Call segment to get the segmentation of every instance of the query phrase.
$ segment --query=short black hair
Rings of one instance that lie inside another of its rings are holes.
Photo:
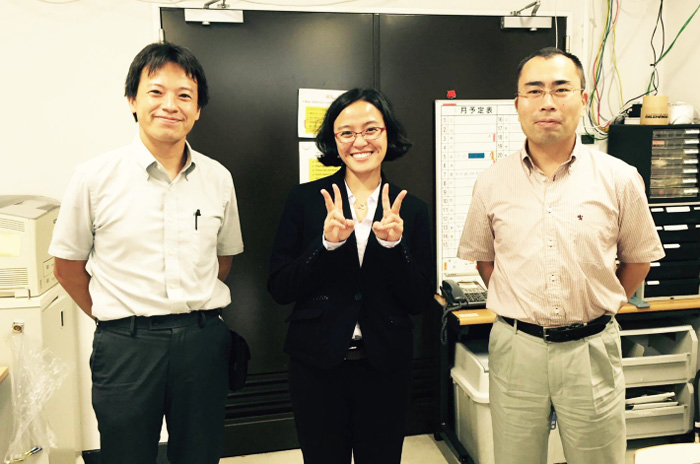
[[[200,63],[191,51],[185,47],[168,42],[149,44],[138,53],[130,65],[125,84],[125,96],[132,99],[136,98],[142,72],[146,68],[150,76],[168,63],[173,63],[181,67],[189,77],[197,83],[198,91],[198,108],[202,108],[209,102],[208,86],[204,71]]]
[[[522,60],[517,67],[516,88],[516,93],[518,89],[518,85],[522,70],[526,63],[532,59],[537,57],[541,57],[545,59],[548,59],[554,56],[559,55],[563,56],[571,60],[575,64],[580,78],[582,92],[586,88],[585,73],[582,64],[578,57],[555,47],[545,47],[531,54]]]
[[[402,125],[396,118],[391,104],[386,97],[379,90],[372,88],[354,88],[339,96],[329,107],[315,139],[317,147],[322,154],[319,158],[320,162],[326,166],[343,166],[338,153],[333,127],[335,121],[340,113],[347,107],[357,101],[365,101],[370,103],[378,109],[383,117],[386,129],[388,144],[385,160],[390,161],[398,158],[405,154],[413,144],[408,138]]]

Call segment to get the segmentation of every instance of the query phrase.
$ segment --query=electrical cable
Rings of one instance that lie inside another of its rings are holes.
[[[652,65],[654,69],[652,73],[652,80],[654,77],[654,73],[658,74],[656,67],[671,50],[682,33],[683,33],[687,26],[697,13],[700,9],[700,2],[697,7],[684,23],[669,46],[667,50],[664,51],[662,46],[662,50],[658,59],[656,59],[656,55],[654,52],[654,62]],[[661,18],[662,31],[664,30],[663,19]],[[650,86],[647,90],[647,94],[649,93],[651,85],[651,79],[650,82]],[[663,0],[661,0],[661,4],[663,5]],[[658,84],[656,89],[658,92]]]
[[[700,3],[687,19],[667,48],[665,36],[665,25],[663,17],[664,0],[659,0],[659,7],[654,28],[651,35],[650,41],[653,57],[651,65],[652,70],[646,91],[624,102],[621,106],[617,114],[607,121],[603,121],[601,113],[602,95],[605,90],[606,73],[603,64],[607,39],[612,38],[612,54],[611,61],[614,72],[612,77],[617,79],[620,93],[620,102],[624,101],[622,83],[617,63],[615,50],[616,26],[620,8],[619,0],[615,0],[615,8],[611,21],[612,0],[607,0],[607,11],[605,24],[598,49],[591,72],[593,80],[593,89],[587,107],[586,118],[584,118],[584,128],[589,135],[606,138],[609,125],[620,119],[634,103],[644,96],[658,93],[660,85],[660,74],[658,70],[658,65],[669,53],[690,22],[700,10]],[[656,45],[657,34],[660,34],[660,48],[657,52]],[[612,103],[608,99],[608,104]]]
[[[589,135],[605,137],[607,133],[606,130],[607,125],[601,124],[601,98],[605,84],[605,74],[603,64],[606,44],[611,34],[613,25],[617,18],[617,11],[613,13],[612,0],[606,0],[606,15],[605,24],[592,70],[593,86],[591,97],[588,102],[586,114],[589,123],[584,123],[584,128]],[[595,134],[589,133],[589,128],[593,130]]]
[[[651,36],[650,43],[653,56],[652,65],[652,71],[647,89],[647,95],[652,94],[652,86],[654,89],[654,95],[658,94],[658,87],[660,83],[660,79],[657,67],[658,62],[656,49],[654,43],[655,36],[660,24],[661,24],[662,38],[662,43],[661,54],[663,54],[665,45],[665,28],[663,22],[663,4],[664,0],[660,0],[658,12],[655,25]]]
[[[617,65],[616,52],[616,32],[617,20],[619,16],[620,5],[619,0],[616,0],[616,9],[613,21],[612,36],[612,60],[613,66],[617,80],[619,89],[620,105],[622,106],[624,100],[623,95],[623,90],[622,83],[621,74]]]
[[[554,14],[555,32],[555,48],[559,49],[558,44],[558,28],[557,7],[557,1],[555,0],[554,5]]]
[[[603,63],[607,41],[610,34],[612,14],[611,13],[611,0],[606,1],[606,20],[598,55],[596,59],[594,79],[595,89],[594,97],[591,103],[597,106],[595,113],[595,117],[593,120],[596,129],[601,128],[600,115],[600,110],[602,98],[600,97],[605,86],[605,75]],[[591,110],[593,110],[593,106],[591,106]]]
[[[657,62],[657,64],[661,61],[672,48],[675,44],[681,34],[685,29],[689,23],[700,9],[700,4],[699,2],[698,6],[686,21],[679,31],[667,50],[663,53]]]
[[[622,92],[622,79],[617,64],[615,45],[616,45],[616,28],[619,15],[619,0],[615,0],[614,11],[613,9],[612,0],[610,0],[610,7],[611,16],[610,27],[610,32],[607,37],[611,37],[612,52],[611,61],[613,67],[612,78],[614,82],[616,80],[619,88],[620,96],[620,105],[623,101]],[[598,100],[597,117],[598,127],[600,128],[607,134],[610,124],[617,118],[617,114],[610,119],[606,119],[601,116],[602,101],[599,94]],[[611,92],[607,92],[608,97],[607,102],[609,108],[613,108],[613,103],[610,98],[611,96]],[[604,68],[601,68],[601,79],[603,83],[605,73]],[[612,82],[609,87],[612,88],[613,84]]]
[[[606,18],[601,36],[601,40],[592,70],[593,88],[587,109],[587,119],[584,126],[588,134],[606,137],[610,125],[619,121],[621,117],[627,113],[631,105],[639,100],[643,96],[657,93],[660,85],[660,74],[657,68],[658,63],[667,55],[673,43],[667,49],[667,43],[665,38],[664,7],[664,1],[660,0],[655,24],[650,40],[653,56],[652,66],[653,68],[646,91],[628,100],[624,96],[624,89],[616,54],[616,31],[621,9],[620,0],[607,0]],[[619,110],[609,119],[603,115],[603,96],[607,93],[606,101],[609,109],[619,105]],[[685,23],[674,40],[674,43],[693,17],[700,9],[699,5]],[[619,103],[609,91],[616,85],[619,92]],[[607,51],[609,66],[604,66]],[[609,53],[606,49],[609,41],[612,49]]]

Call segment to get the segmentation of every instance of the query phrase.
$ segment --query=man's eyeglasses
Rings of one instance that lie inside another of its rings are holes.
[[[370,127],[360,132],[356,132],[348,130],[341,131],[334,134],[337,140],[342,143],[351,143],[355,141],[358,135],[362,135],[365,140],[375,140],[381,136],[382,132],[386,130],[386,127]]]
[[[551,95],[553,99],[558,99],[563,100],[571,97],[575,93],[584,90],[565,87],[558,87],[550,90],[548,90],[537,88],[530,89],[522,93],[518,91],[517,95],[519,97],[536,101],[544,98],[547,94]]]

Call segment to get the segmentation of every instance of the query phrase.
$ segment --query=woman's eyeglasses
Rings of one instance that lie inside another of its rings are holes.
[[[370,127],[360,132],[356,132],[348,130],[341,131],[334,134],[337,140],[342,143],[351,143],[355,141],[358,135],[360,135],[366,140],[375,140],[381,136],[382,132],[386,130],[386,127]]]

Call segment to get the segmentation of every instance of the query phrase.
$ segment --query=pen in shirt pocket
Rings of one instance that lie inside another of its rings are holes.
[[[198,217],[202,216],[201,215],[201,213],[199,209],[197,209],[194,214],[194,222],[195,230],[198,230]]]

